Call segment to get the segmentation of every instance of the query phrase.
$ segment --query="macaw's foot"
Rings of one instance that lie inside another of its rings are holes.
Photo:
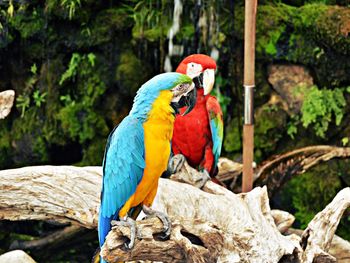
[[[125,226],[130,228],[130,241],[127,245],[127,243],[125,243],[125,247],[128,249],[132,249],[134,247],[136,234],[137,230],[136,225],[136,221],[129,217],[124,217],[126,218],[121,218],[121,220],[120,221],[114,220],[111,221],[112,228],[114,226]]]
[[[178,154],[174,156],[169,160],[167,171],[171,174],[178,173],[176,172],[180,171],[184,164],[186,160],[183,154]]]
[[[164,239],[165,239],[170,236],[171,230],[171,222],[168,216],[165,214],[161,212],[153,210],[153,209],[145,205],[143,205],[143,211],[147,216],[148,217],[155,216],[159,218],[162,222],[164,227],[163,233],[165,234],[161,237]]]
[[[197,187],[201,189],[203,188],[207,181],[211,180],[211,178],[207,170],[205,168],[204,170],[200,172],[200,176],[197,181],[196,184]]]

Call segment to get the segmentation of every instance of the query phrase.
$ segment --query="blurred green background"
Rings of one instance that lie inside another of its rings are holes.
[[[241,162],[243,97],[242,91],[243,61],[244,1],[226,1],[208,0],[176,1],[154,0],[132,1],[50,0],[42,1],[10,0],[0,2],[0,91],[14,89],[16,93],[15,105],[9,117],[0,121],[0,169],[42,164],[63,165],[100,165],[108,132],[127,115],[136,92],[142,83],[169,67],[169,61],[173,71],[184,56],[194,53],[205,53],[217,59],[218,67],[214,92],[218,97],[223,108],[225,121],[225,135],[222,155]],[[255,145],[255,158],[258,163],[273,155],[301,147],[320,144],[349,146],[350,130],[350,0],[273,1],[261,0],[258,7],[256,44]],[[311,218],[327,204],[341,188],[350,185],[349,160],[337,159],[318,166],[291,180],[281,188],[271,205],[291,212],[297,216],[296,227],[305,227]],[[85,231],[83,235],[72,237],[68,243],[44,250],[30,252],[38,262],[88,262],[97,246],[97,237],[94,231]],[[14,240],[38,238],[60,227],[44,222],[22,222],[16,223],[1,221],[0,226],[0,253],[7,251]],[[346,211],[338,231],[343,238],[350,240],[350,212]],[[169,39],[169,29],[178,22],[180,27],[173,38]],[[175,7],[183,9],[178,17],[174,16]],[[169,41],[175,46],[169,49]]]

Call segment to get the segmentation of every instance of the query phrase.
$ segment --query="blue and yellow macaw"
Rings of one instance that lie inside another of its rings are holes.
[[[110,134],[107,143],[103,163],[103,179],[98,227],[100,247],[104,244],[107,235],[111,228],[111,222],[116,220],[131,227],[132,236],[128,248],[133,247],[136,230],[135,223],[129,216],[135,208],[142,206],[143,211],[147,214],[156,212],[150,208],[157,192],[158,180],[161,175],[167,168],[171,147],[170,142],[172,138],[175,115],[179,108],[187,105],[190,111],[195,103],[195,90],[190,77],[179,73],[164,73],[154,77],[143,85],[138,91],[132,108],[129,114]],[[168,218],[162,220],[161,213],[157,213],[164,223],[166,235],[170,235],[170,226]],[[101,262],[105,262],[101,256]]]

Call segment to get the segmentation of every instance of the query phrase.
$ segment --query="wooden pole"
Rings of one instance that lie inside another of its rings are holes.
[[[254,146],[254,115],[253,98],[255,83],[255,32],[256,22],[257,0],[245,0],[245,23],[244,46],[244,115],[243,138],[243,169],[242,192],[247,192],[251,190],[253,185],[253,168]]]

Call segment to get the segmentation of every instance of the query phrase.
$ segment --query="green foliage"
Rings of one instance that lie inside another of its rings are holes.
[[[134,1],[136,2],[135,6],[127,6],[128,11],[129,15],[134,21],[134,26],[132,32],[134,39],[142,39],[144,38],[152,42],[166,36],[170,25],[170,21],[167,17],[162,11],[167,4],[170,4],[166,1],[161,1],[162,8],[157,10],[156,6],[157,6],[155,2],[151,0],[144,0],[140,1]]]
[[[349,137],[346,137],[342,138],[341,142],[342,140],[342,145],[345,147],[349,142]]]
[[[281,201],[281,205],[288,211],[292,211],[296,218],[296,223],[298,228],[305,228],[312,218],[328,204],[343,187],[341,181],[350,182],[349,161],[350,160],[332,160],[326,163],[320,164],[311,169],[306,172],[291,179],[282,189],[283,195]],[[350,222],[348,216],[343,218],[338,228],[337,233],[346,239],[350,240],[350,234],[348,230],[350,226]]]
[[[79,0],[61,0],[61,6],[63,6],[68,12],[69,19],[72,19],[74,15],[77,12],[75,11],[81,7],[81,1]]]
[[[99,138],[94,140],[90,143],[88,147],[83,150],[83,159],[81,163],[78,165],[101,165],[102,163],[107,138],[102,137],[104,138]]]
[[[60,82],[59,80],[59,85],[61,85],[68,79],[74,78],[77,73],[77,69],[79,64],[80,64],[83,59],[86,59],[86,56],[82,57],[81,55],[77,53],[73,53],[71,60],[70,60],[68,68],[61,77]]]
[[[337,88],[333,90],[322,89],[318,89],[316,86],[312,86],[305,94],[305,99],[301,108],[302,116],[301,120],[303,124],[303,126],[307,128],[312,123],[314,130],[316,134],[322,138],[325,138],[325,133],[328,129],[329,125],[332,120],[332,116],[336,117],[335,118],[335,124],[338,125],[340,124],[344,114],[344,110],[346,103],[343,93],[343,89]]]
[[[235,118],[228,123],[225,128],[225,135],[223,144],[224,150],[228,153],[235,152],[241,150],[242,146],[241,137],[241,132],[239,128],[239,118]]]
[[[330,169],[326,169],[325,165],[321,165],[308,172],[291,180],[285,188],[288,193],[288,195],[292,197],[292,203],[296,211],[295,216],[300,223],[302,228],[305,228],[317,212],[321,211],[334,197],[341,187],[340,181],[336,170],[332,172]]]
[[[10,141],[11,143],[10,137],[11,139],[10,134],[6,120],[2,120],[2,122],[0,122],[0,135],[1,133],[0,140],[0,167],[7,167],[11,161],[10,160],[10,156],[11,146]]]
[[[116,79],[120,86],[121,92],[125,93],[126,90],[131,94],[135,94],[138,89],[142,84],[142,83],[146,81],[146,77],[148,77],[148,71],[146,66],[142,64],[141,60],[137,58],[133,52],[129,50],[123,52],[120,57],[120,61],[116,69],[115,79]]]
[[[43,15],[42,10],[36,8],[32,10],[26,8],[26,5],[23,5],[21,9],[14,15],[9,19],[9,23],[12,27],[20,32],[22,38],[25,39],[29,38],[33,36],[39,32],[44,29],[45,20]]]
[[[297,134],[298,130],[297,126],[300,124],[300,119],[299,115],[292,115],[291,118],[287,124],[287,134],[293,139],[294,139],[296,134]]]
[[[37,91],[34,91],[33,95],[33,99],[36,106],[39,107],[46,101],[45,98],[47,94],[46,92],[45,92],[41,94],[39,90],[35,90]]]
[[[73,139],[78,139],[81,144],[93,139],[98,134],[106,135],[108,132],[108,128],[102,115],[97,112],[95,108],[96,104],[99,100],[100,96],[105,92],[106,88],[104,83],[101,79],[97,70],[96,72],[96,56],[92,53],[82,55],[77,53],[74,53],[71,58],[68,68],[63,74],[59,82],[60,85],[70,83],[77,86],[77,90],[73,96],[69,94],[63,95],[60,98],[64,105],[58,112],[57,117],[61,123],[64,133]]]
[[[30,106],[31,102],[30,95],[34,87],[38,80],[37,71],[37,67],[35,63],[31,66],[30,70],[32,74],[26,81],[25,84],[24,93],[20,95],[16,98],[16,106],[21,112],[21,117],[23,118],[26,111]],[[45,102],[45,96],[47,95],[44,91],[41,95],[39,90],[35,90],[33,94],[33,98],[34,104],[38,107],[42,106],[40,105]]]
[[[268,155],[272,153],[276,148],[278,141],[282,138],[286,123],[287,115],[283,110],[276,105],[272,104],[267,104],[257,109],[255,117],[255,130],[254,134],[255,150],[255,156],[259,161],[263,154]]]
[[[16,100],[16,106],[21,112],[21,116],[23,119],[26,110],[27,110],[30,104],[30,97],[22,95],[19,95]]]

